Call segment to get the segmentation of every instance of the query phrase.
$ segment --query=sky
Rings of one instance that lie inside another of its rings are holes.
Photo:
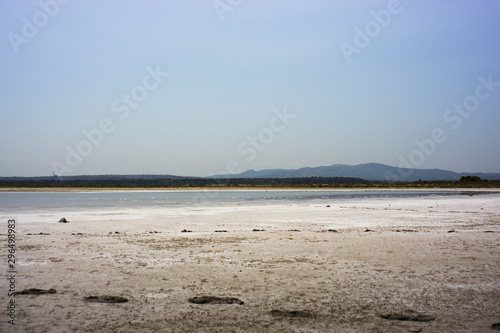
[[[146,0],[43,0],[37,1],[2,0],[0,6],[0,176],[29,176],[101,174],[168,174],[184,176],[201,176],[278,168],[290,169],[338,164],[354,165],[373,162],[404,167],[448,169],[459,172],[500,172],[500,2],[496,0],[341,1],[315,0]]]

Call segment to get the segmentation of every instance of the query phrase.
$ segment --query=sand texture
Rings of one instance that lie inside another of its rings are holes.
[[[0,321],[0,332],[495,332],[491,325],[500,322],[500,194],[410,199],[349,200],[344,202],[319,202],[303,204],[233,205],[150,211],[140,216],[130,216],[121,211],[112,214],[82,213],[44,217],[44,222],[19,220],[17,230],[17,291],[35,289],[56,291],[16,295],[17,312],[16,327],[9,326],[5,315]],[[7,279],[0,280],[0,304],[7,304]],[[2,249],[6,248],[6,228],[2,220]],[[70,223],[57,223],[64,216]],[[6,267],[6,256],[2,256],[2,267]]]

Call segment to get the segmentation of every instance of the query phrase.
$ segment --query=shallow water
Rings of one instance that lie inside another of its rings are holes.
[[[81,210],[92,210],[132,208],[138,209],[143,208],[192,207],[198,205],[210,206],[244,204],[260,205],[286,203],[342,202],[352,199],[412,198],[438,196],[458,196],[463,194],[459,191],[414,191],[392,190],[378,191],[374,190],[360,191],[352,191],[340,190],[332,191],[304,190],[257,190],[245,191],[223,190],[221,191],[143,191],[101,192],[74,192],[0,193],[0,209],[5,213],[12,213],[62,210],[70,211]]]

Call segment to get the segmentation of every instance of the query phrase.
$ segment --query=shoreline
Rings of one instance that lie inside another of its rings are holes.
[[[477,192],[500,193],[500,188],[462,187],[453,187],[455,188],[445,187],[422,188],[416,187],[362,187],[364,188],[356,187],[324,187],[320,188],[314,187],[284,187],[280,188],[274,187],[270,188],[268,187],[251,186],[243,188],[241,187],[215,187],[211,188],[203,187],[133,187],[111,187],[107,188],[99,187],[0,187],[0,193],[73,193],[96,192],[190,192],[218,192],[241,191],[260,191],[269,192],[292,191],[309,191],[324,192],[328,191],[343,192],[392,191],[415,191],[430,192],[434,191],[451,192]]]

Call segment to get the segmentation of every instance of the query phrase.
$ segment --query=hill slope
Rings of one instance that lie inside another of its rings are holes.
[[[369,163],[352,166],[353,165],[335,164],[330,166],[312,167],[308,167],[292,170],[280,169],[260,170],[262,171],[249,170],[239,174],[225,176],[231,178],[284,178],[307,177],[347,177],[360,178],[372,181],[434,181],[445,180],[449,181],[458,180],[463,176],[471,175],[490,180],[500,180],[500,173],[460,173],[438,169],[405,169],[377,163]]]

